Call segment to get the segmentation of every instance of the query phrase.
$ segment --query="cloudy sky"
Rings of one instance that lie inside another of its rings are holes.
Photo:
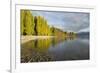
[[[56,27],[57,28],[62,29],[63,31],[67,31],[82,32],[83,31],[88,32],[89,30],[89,13],[84,13],[80,12],[82,13],[78,12],[57,12],[43,11],[32,11],[32,13],[34,16],[38,16],[38,15],[42,16],[47,20],[49,25],[52,26]]]

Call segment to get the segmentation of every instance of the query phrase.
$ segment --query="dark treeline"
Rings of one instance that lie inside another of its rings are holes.
[[[21,10],[20,14],[21,20],[20,19],[21,29],[21,35],[31,35],[44,36],[67,36],[69,33],[70,35],[75,34],[73,32],[71,33],[65,32],[60,29],[56,28],[52,26],[52,27],[49,26],[47,21],[44,17],[40,16],[36,16],[32,15],[31,11],[29,10]]]

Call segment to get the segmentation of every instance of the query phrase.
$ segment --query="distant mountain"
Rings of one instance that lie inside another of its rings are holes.
[[[80,38],[84,39],[88,38],[89,40],[89,32],[81,32],[77,33],[77,36]]]
[[[79,35],[89,35],[89,32],[78,32],[80,33],[76,33]]]

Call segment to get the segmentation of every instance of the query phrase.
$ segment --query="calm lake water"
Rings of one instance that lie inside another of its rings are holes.
[[[26,43],[22,44],[21,45],[21,63],[35,62],[39,62],[52,61],[60,61],[75,60],[89,60],[89,38],[87,37],[78,37],[76,38],[71,37],[67,38],[56,38],[42,39],[32,40]]]

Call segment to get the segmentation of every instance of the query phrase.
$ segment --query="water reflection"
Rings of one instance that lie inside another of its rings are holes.
[[[22,63],[33,62],[39,62],[50,61],[65,60],[69,59],[70,61],[70,58],[74,56],[73,50],[72,51],[73,54],[69,54],[71,53],[67,50],[69,48],[70,49],[73,47],[67,47],[69,46],[68,42],[72,40],[72,41],[76,39],[75,37],[63,37],[65,38],[53,37],[55,38],[40,39],[32,40],[28,42],[21,44],[21,61]],[[65,54],[66,52],[67,54],[67,56],[62,55],[61,57],[61,53]],[[74,46],[75,47],[74,45],[70,45],[70,46]]]

